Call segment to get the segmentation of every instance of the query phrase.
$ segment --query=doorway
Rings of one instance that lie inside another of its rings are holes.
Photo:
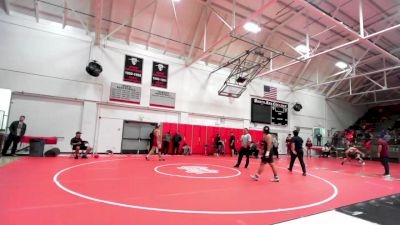
[[[156,124],[157,123],[150,123],[131,121],[124,121],[123,128],[122,140],[121,153],[124,154],[146,154],[148,151],[148,146],[150,143],[150,134],[153,130]]]

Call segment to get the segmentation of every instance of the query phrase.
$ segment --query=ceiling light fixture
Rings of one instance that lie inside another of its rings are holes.
[[[256,24],[252,22],[247,22],[243,27],[246,31],[254,33],[259,33],[257,32],[261,31],[261,27]]]
[[[349,66],[345,63],[341,61],[339,61],[334,65],[341,69],[344,69],[348,67]]]
[[[309,48],[306,46],[302,44],[295,47],[295,49],[299,52],[303,54],[305,54],[309,53]]]

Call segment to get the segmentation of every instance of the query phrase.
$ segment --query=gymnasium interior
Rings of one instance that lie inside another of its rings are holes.
[[[321,225],[350,224],[354,225],[399,224],[400,212],[400,1],[396,0],[0,0],[0,179],[0,224],[5,225],[148,224],[235,225]]]

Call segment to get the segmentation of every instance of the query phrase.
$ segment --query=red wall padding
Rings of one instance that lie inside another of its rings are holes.
[[[243,129],[232,128],[224,127],[204,126],[200,125],[184,124],[168,123],[162,123],[162,133],[163,135],[169,131],[170,131],[173,138],[177,130],[179,130],[183,140],[181,144],[179,152],[182,152],[182,146],[185,141],[192,149],[192,154],[206,154],[206,148],[207,150],[207,154],[212,154],[216,152],[216,139],[218,132],[221,136],[221,139],[225,142],[225,153],[230,156],[231,152],[229,146],[230,135],[233,130],[236,140],[236,150],[239,150],[241,146],[241,142],[240,141],[243,134]],[[249,130],[250,135],[252,136],[252,140],[259,143],[262,139],[262,131]],[[173,140],[172,141],[168,151],[170,155],[172,151]]]

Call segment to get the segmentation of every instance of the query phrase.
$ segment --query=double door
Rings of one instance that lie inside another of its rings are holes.
[[[150,144],[150,134],[153,130],[156,124],[150,123],[146,123],[130,121],[124,121],[123,130],[122,140],[121,153],[126,154],[143,154],[147,153],[148,149],[148,145]]]

